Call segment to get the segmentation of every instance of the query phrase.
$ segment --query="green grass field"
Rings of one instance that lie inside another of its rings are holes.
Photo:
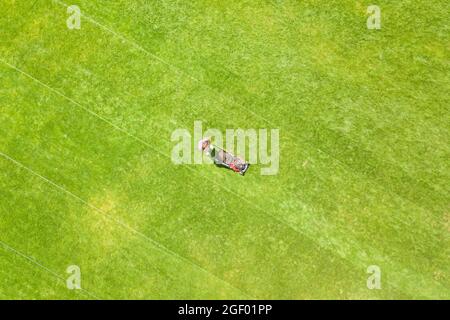
[[[448,1],[329,0],[325,1],[180,1],[75,1],[82,13],[80,30],[69,30],[65,4],[56,0],[34,1],[2,0],[0,6],[0,299],[450,299],[450,111],[450,15]],[[192,130],[195,119],[212,128],[280,128],[280,169],[278,175],[260,176],[261,165],[253,165],[245,177],[207,165],[174,165],[169,157],[174,146],[170,135],[177,127]],[[366,9],[373,3],[381,8],[382,30],[368,30]],[[80,266],[82,290],[69,290],[66,286],[68,265]],[[381,289],[369,290],[366,284],[370,264],[381,268]]]

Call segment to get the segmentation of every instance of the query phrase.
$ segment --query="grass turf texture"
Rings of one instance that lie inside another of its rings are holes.
[[[366,29],[366,1],[76,1],[83,13],[81,30],[68,30],[66,7],[55,1],[2,1],[0,6],[0,298],[163,298],[281,298],[343,299],[450,298],[449,259],[449,137],[449,17],[447,1],[376,1],[382,11],[382,30]],[[174,166],[170,160],[172,130],[192,127],[194,120],[203,120],[205,126],[219,128],[280,128],[281,166],[277,176],[259,176],[259,165],[252,166],[245,178],[210,166]],[[83,291],[66,289],[66,267],[74,264],[81,267]],[[379,265],[382,272],[382,290],[367,290],[367,266]]]

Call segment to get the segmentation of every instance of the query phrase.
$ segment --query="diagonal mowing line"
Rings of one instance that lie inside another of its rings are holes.
[[[165,60],[146,49],[139,44],[135,41],[129,39],[123,35],[104,25],[88,15],[81,13],[79,14],[84,17],[84,18],[94,24],[112,34],[123,41],[129,44],[133,47],[146,54],[165,65],[173,69],[179,73],[184,75],[215,92],[217,94],[221,95],[222,97],[243,108],[256,117],[264,121],[272,127],[276,127],[275,124],[265,117],[251,110],[246,108],[240,103],[218,91],[203,81],[191,75],[181,68]],[[58,0],[51,0],[54,2],[64,7],[68,7],[68,5],[62,1]],[[320,152],[324,152],[322,151],[316,147]]]
[[[192,261],[161,244],[161,243],[151,238],[139,231],[128,225],[120,220],[113,217],[107,212],[91,204],[80,197],[36,172],[30,168],[24,165],[18,161],[12,158],[6,154],[0,151],[0,156],[8,160],[23,169],[38,177],[54,187],[79,201],[85,205],[96,211],[108,219],[116,223],[126,229],[148,241],[154,245],[159,251],[172,256],[180,260],[197,268],[201,271],[205,273],[210,275],[216,279],[241,293],[245,296],[250,298],[248,294],[236,287],[230,283],[220,278],[200,265]],[[251,297],[252,299],[256,298]]]
[[[61,276],[54,271],[45,266],[41,263],[35,259],[30,256],[27,255],[14,248],[1,240],[0,239],[0,244],[9,251],[27,260],[33,264],[49,273],[60,280],[64,282],[67,280]],[[85,289],[81,288],[81,291],[97,300],[102,300],[94,294]]]
[[[186,76],[197,82],[200,82],[200,80],[191,75],[188,74],[178,67],[168,62],[156,55],[147,50],[136,42],[130,40],[124,36],[102,24],[89,16],[81,12],[80,15],[92,23],[114,35],[123,41],[131,45],[135,48],[149,55],[161,63],[179,72],[181,72]],[[68,7],[67,3],[57,0],[51,0],[54,2],[64,7]]]
[[[147,142],[136,136],[132,134],[126,130],[118,126],[109,120],[103,117],[97,113],[87,108],[71,98],[67,96],[55,89],[44,83],[38,79],[29,74],[13,65],[4,60],[0,58],[0,61],[7,65],[11,68],[15,70],[29,78],[35,81],[46,88],[67,100],[94,116],[113,127],[117,130],[122,132],[149,147],[151,147]],[[158,124],[154,124],[157,126],[161,128]]]
[[[173,69],[180,74],[188,77],[198,83],[208,88],[218,94],[225,99],[230,101],[235,104],[245,109],[254,116],[264,121],[272,127],[276,127],[275,124],[265,117],[251,110],[246,108],[240,103],[218,91],[212,87],[205,83],[199,79],[191,75],[181,68],[161,58],[143,47],[135,41],[131,40],[119,33],[97,21],[93,18],[83,13],[79,14],[84,17],[84,18],[94,24],[112,34],[123,41],[129,44],[133,47],[146,54],[150,56],[161,63]],[[64,7],[68,7],[67,3],[57,0],[51,0],[54,2]],[[324,152],[322,150],[318,149],[320,152]]]
[[[223,94],[207,84],[203,81],[191,75],[181,68],[165,60],[146,49],[135,41],[129,39],[123,35],[104,25],[88,15],[81,12],[80,15],[95,25],[108,32],[120,39],[124,42],[129,44],[133,47],[142,52],[150,56],[161,63],[173,69],[180,74],[188,77],[198,83],[208,88],[221,96],[227,100],[231,101],[235,104],[245,109],[254,116],[264,121],[273,127],[277,127],[270,120],[251,110],[246,108],[240,103]],[[67,3],[57,0],[51,0],[54,2],[64,7],[68,7]]]

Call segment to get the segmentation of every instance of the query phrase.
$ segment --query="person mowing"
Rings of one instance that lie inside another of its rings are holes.
[[[228,152],[212,144],[210,138],[205,138],[200,140],[198,144],[198,149],[206,153],[213,161],[215,165],[219,166],[223,166],[228,168],[242,175],[244,175],[248,169],[250,164],[235,156]]]

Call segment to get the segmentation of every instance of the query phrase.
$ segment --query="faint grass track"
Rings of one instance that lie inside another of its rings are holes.
[[[37,267],[41,269],[42,269],[56,278],[60,280],[65,284],[67,279],[63,277],[59,275],[59,274],[45,266],[37,260],[30,256],[24,253],[23,253],[4,242],[0,239],[0,243],[3,247],[4,249],[17,255],[31,263]],[[85,294],[95,299],[100,300],[102,299],[98,297],[98,296],[87,290],[83,288],[79,289],[80,290]]]

